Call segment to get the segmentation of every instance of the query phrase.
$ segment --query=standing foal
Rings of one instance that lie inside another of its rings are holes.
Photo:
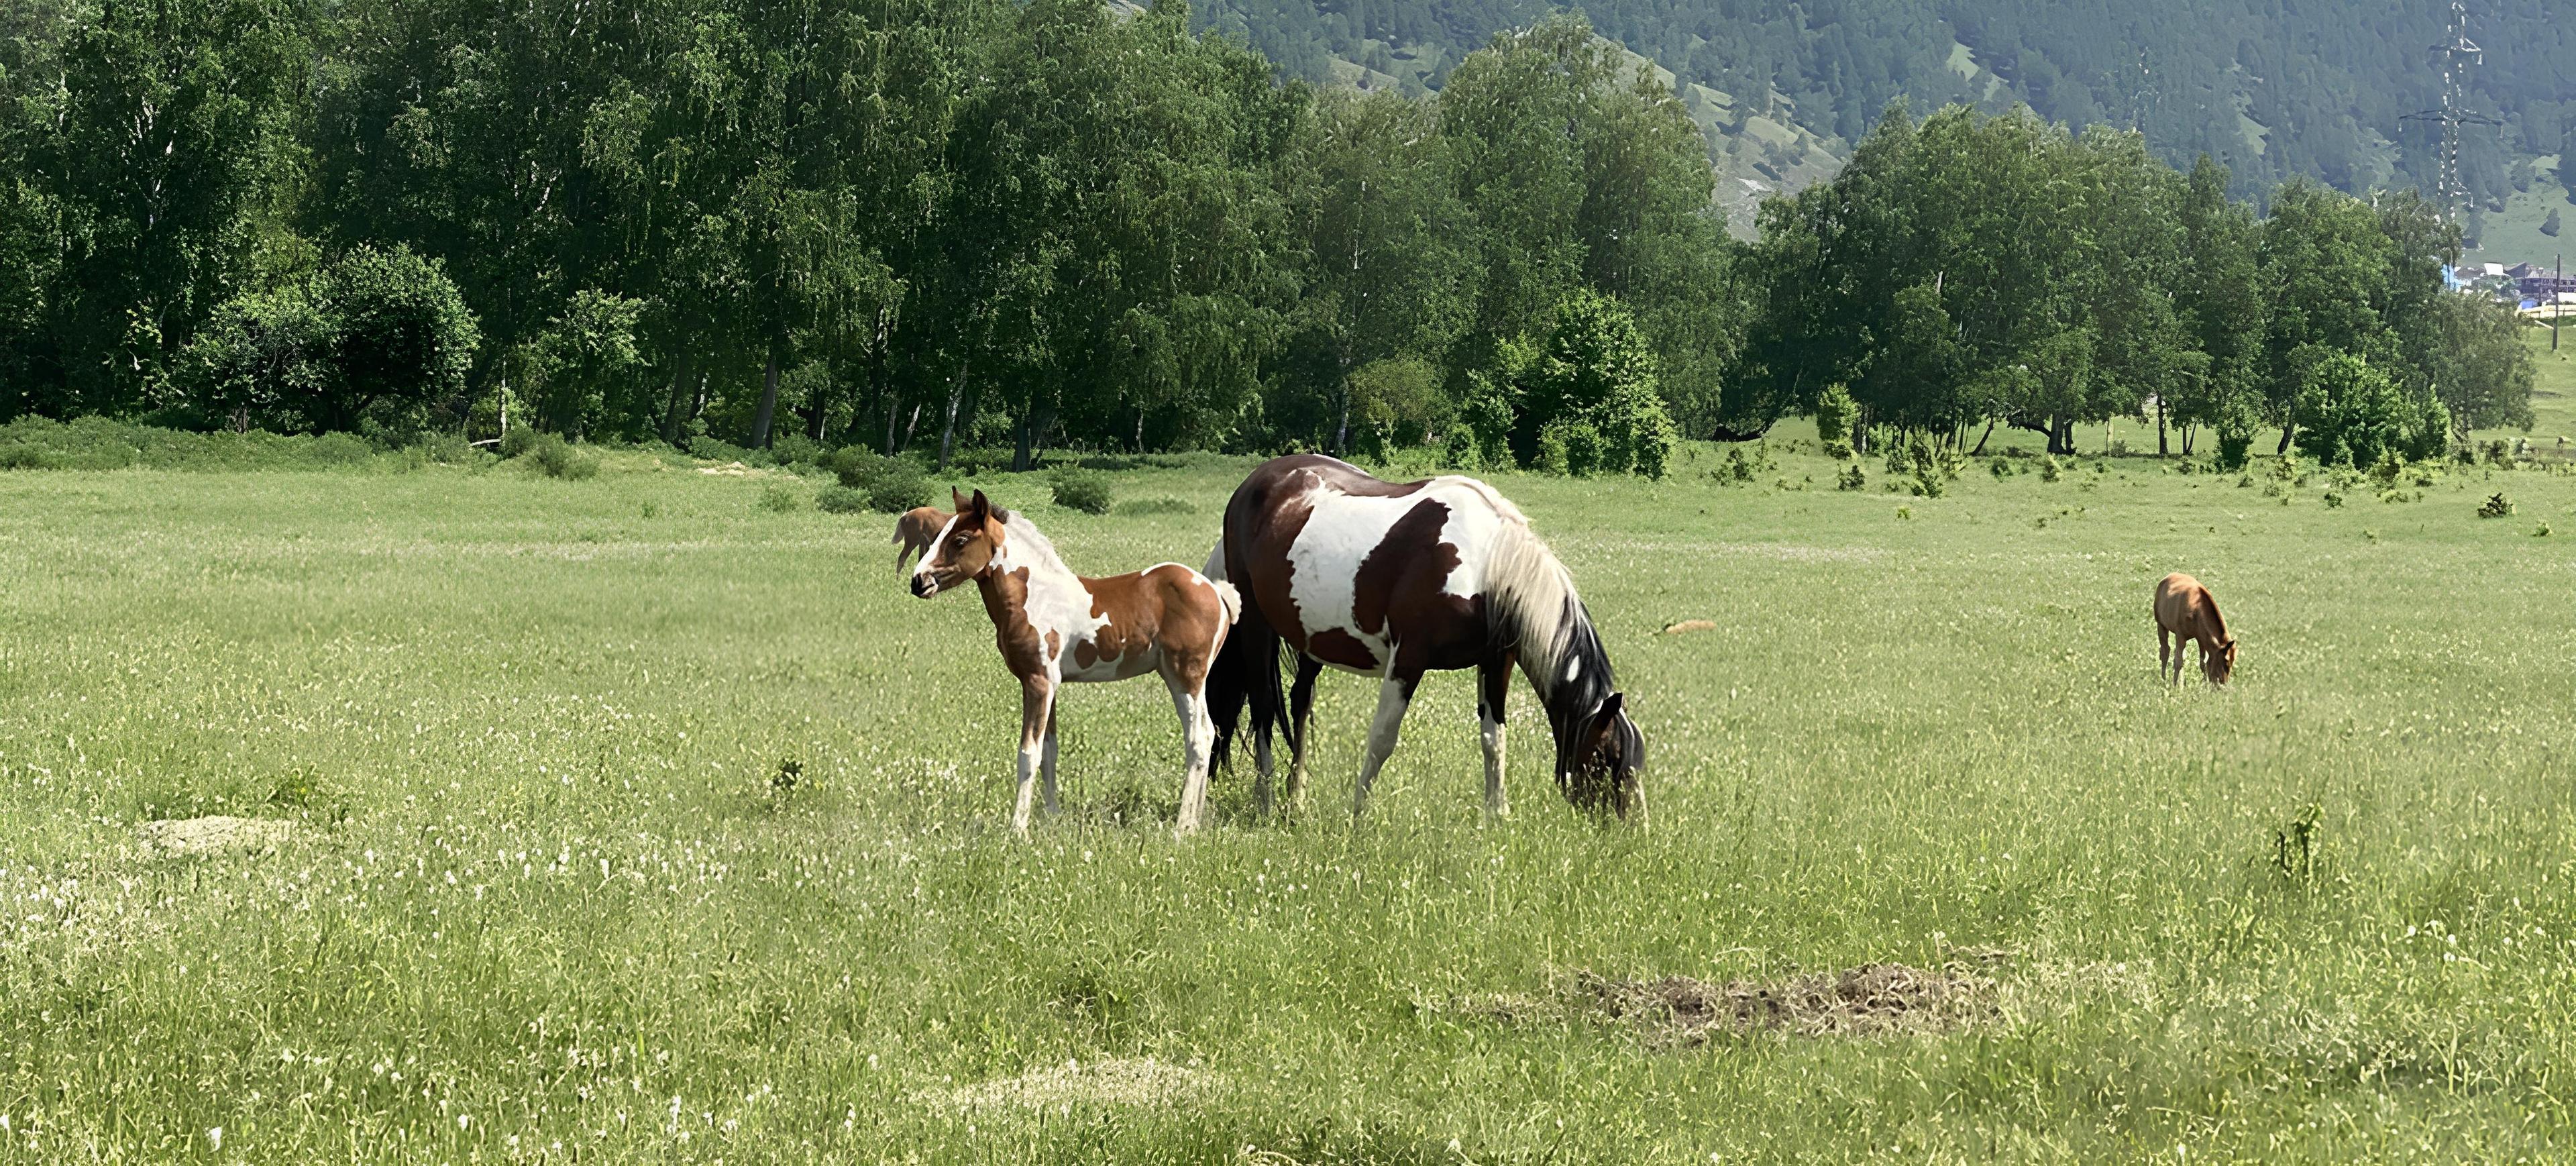
[[[2176,572],[2167,576],[2156,586],[2153,609],[2158,626],[2161,676],[2170,675],[2172,684],[2179,686],[2185,650],[2192,641],[2199,644],[2202,671],[2209,684],[2224,686],[2231,677],[2238,647],[2209,591],[2189,574]]]
[[[969,499],[952,492],[956,512],[948,517],[912,576],[911,591],[925,599],[973,580],[980,591],[1004,659],[1023,687],[1023,722],[1013,829],[1026,835],[1031,812],[1033,777],[1043,774],[1047,812],[1057,812],[1055,704],[1060,683],[1115,681],[1157,671],[1166,683],[1183,726],[1187,761],[1176,832],[1187,835],[1201,827],[1215,727],[1205,698],[1208,673],[1241,607],[1235,588],[1175,562],[1105,579],[1076,576],[1028,519],[992,505],[980,489]]]
[[[898,572],[903,572],[907,559],[926,553],[952,515],[935,507],[922,505],[899,516],[892,541],[899,545],[895,562]]]

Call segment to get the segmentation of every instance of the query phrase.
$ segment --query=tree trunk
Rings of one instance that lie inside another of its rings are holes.
[[[680,440],[680,429],[685,420],[683,413],[689,402],[688,395],[692,387],[693,355],[689,342],[684,339],[668,392],[662,428],[664,439],[676,446]]]
[[[763,391],[756,410],[752,437],[754,447],[767,450],[772,444],[772,429],[780,380],[780,361],[777,344],[773,342],[764,372]]]
[[[936,472],[945,472],[950,464],[959,417],[961,400],[965,392],[970,361],[962,358],[948,398],[936,468]]]
[[[1974,449],[1969,456],[1975,457],[1984,455],[1989,440],[1997,425],[1998,419],[1989,417],[1989,422]]]
[[[915,403],[905,424],[903,436],[900,443],[902,448],[907,450],[911,447],[914,435],[916,431],[921,409],[920,403]]]
[[[1020,414],[1015,426],[1015,440],[1012,472],[1026,472],[1031,468],[1032,418],[1035,408],[1033,404]]]
[[[2276,456],[2286,454],[2290,447],[2294,430],[2294,426],[2286,423],[2282,429],[2281,439],[2276,449]]]
[[[2167,424],[2165,404],[2163,400],[2159,395],[2157,417],[2159,445],[2159,458],[2169,457],[2170,452],[2167,436]]]

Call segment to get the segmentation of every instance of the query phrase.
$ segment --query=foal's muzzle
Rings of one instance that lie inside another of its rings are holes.
[[[935,579],[926,573],[912,575],[910,582],[910,588],[913,595],[920,598],[931,598],[936,594],[939,588]]]

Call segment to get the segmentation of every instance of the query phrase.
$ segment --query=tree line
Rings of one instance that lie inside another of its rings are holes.
[[[2050,452],[2071,452],[2075,425],[2143,414],[2158,425],[2160,450],[2190,453],[2200,432],[2214,435],[2226,460],[2240,460],[2255,430],[2268,428],[2333,462],[2431,456],[2471,428],[2531,424],[2532,366],[2510,307],[2443,291],[2442,267],[2458,254],[2460,228],[2412,190],[2353,197],[2301,179],[2271,191],[2267,216],[2227,197],[2228,173],[2205,157],[2186,175],[2153,159],[2139,135],[2095,127],[2077,135],[2022,111],[1992,117],[1954,106],[1917,123],[1900,104],[1889,109],[1836,179],[1763,207],[1760,238],[1744,261],[1754,311],[1724,398],[1729,425],[1757,431],[1784,414],[1811,411],[1825,394],[1849,397],[1867,427],[1875,423],[1980,446],[1998,424],[2046,433]]]
[[[2024,112],[1884,116],[1838,181],[1768,205],[1752,245],[1725,236],[1701,135],[1669,87],[1631,68],[1576,15],[1500,32],[1421,96],[1310,89],[1234,38],[1195,32],[1181,0],[1129,15],[1086,0],[29,0],[0,19],[0,415],[116,415],[182,428],[490,436],[520,426],[587,440],[815,441],[948,461],[961,447],[1007,447],[1023,469],[1046,447],[1372,450],[1430,441],[1456,464],[1658,473],[1674,434],[1745,436],[1846,393],[1871,423],[1959,437],[1980,421],[2046,427],[2058,444],[2077,422],[2153,406],[2180,433],[2246,434],[2257,421],[2348,435],[2346,455],[2423,437],[2433,401],[2457,427],[2527,418],[2528,368],[2499,353],[2512,324],[2437,287],[2457,233],[2409,195],[2364,200],[2293,182],[2259,220],[2213,164],[2178,175],[2131,134],[2063,131]]]

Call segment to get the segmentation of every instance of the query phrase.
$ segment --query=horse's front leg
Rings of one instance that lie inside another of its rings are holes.
[[[1041,767],[1044,810],[1051,818],[1059,813],[1057,771],[1058,749],[1058,726],[1059,704],[1052,696],[1049,701],[1042,744]]]
[[[2159,680],[2166,679],[2173,670],[2173,646],[2171,633],[2159,623],[2157,630],[2159,649]]]
[[[1370,728],[1365,759],[1356,784],[1354,802],[1354,817],[1364,813],[1370,789],[1385,760],[1397,744],[1401,723],[1420,678],[1419,673],[1400,675],[1391,672],[1382,683],[1379,704]]]
[[[1053,677],[1040,674],[1023,677],[1023,728],[1019,754],[1017,791],[1012,823],[1013,830],[1024,838],[1028,833],[1032,807],[1033,787],[1047,752],[1049,730],[1052,720],[1056,684]]]
[[[1509,814],[1505,788],[1505,705],[1513,660],[1506,655],[1483,663],[1479,669],[1479,695],[1478,708],[1486,771],[1485,803],[1488,816],[1505,819]]]

